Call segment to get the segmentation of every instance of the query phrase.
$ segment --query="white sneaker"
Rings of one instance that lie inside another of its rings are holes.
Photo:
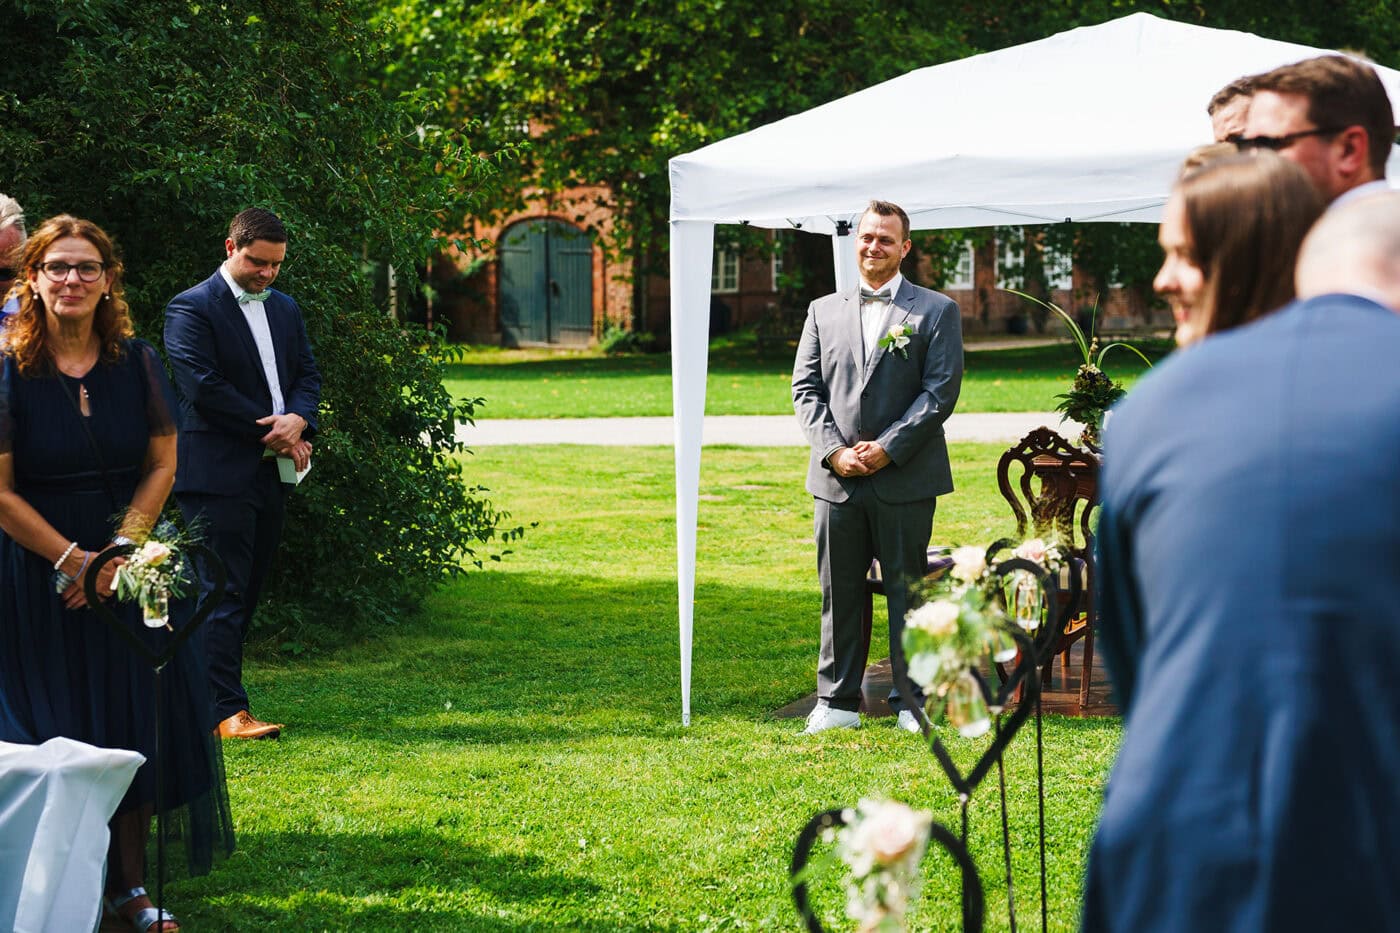
[[[806,726],[802,734],[811,735],[835,728],[859,728],[861,724],[859,712],[836,709],[819,702],[806,719]]]
[[[896,727],[907,732],[918,734],[922,734],[922,729],[916,716],[909,709],[901,709],[898,714]]]

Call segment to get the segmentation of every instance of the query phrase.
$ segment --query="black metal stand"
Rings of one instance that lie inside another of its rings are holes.
[[[226,582],[226,567],[214,552],[202,544],[193,544],[184,549],[190,557],[198,555],[210,568],[216,584],[209,595],[197,605],[190,619],[176,631],[168,641],[164,652],[156,654],[117,616],[97,592],[96,583],[100,570],[113,560],[127,557],[137,549],[135,545],[115,547],[100,553],[90,564],[85,578],[84,591],[88,605],[105,624],[125,640],[134,653],[145,660],[153,669],[153,705],[155,734],[151,764],[155,771],[156,870],[156,896],[153,902],[159,916],[163,916],[166,836],[164,822],[164,778],[162,742],[161,735],[165,725],[162,672],[184,644],[204,622],[213,610],[217,595],[223,592]],[[181,570],[193,574],[195,569],[188,565]]]
[[[970,796],[994,764],[997,768],[1000,793],[1004,870],[1006,875],[1008,916],[1012,933],[1017,930],[1004,757],[1005,748],[1034,712],[1036,725],[1041,914],[1043,932],[1048,924],[1042,717],[1040,672],[1080,594],[1079,579],[1072,575],[1069,599],[1056,600],[1059,590],[1056,577],[1034,562],[1014,557],[999,563],[991,571],[1001,578],[1018,572],[1032,575],[1040,588],[1046,617],[1034,639],[1020,631],[1011,633],[1020,650],[1018,663],[993,691],[979,673],[973,671],[988,706],[994,708],[994,739],[969,772],[963,774],[937,735],[916,698],[901,643],[891,644],[891,664],[895,685],[906,709],[913,711],[931,752],[960,798],[961,837],[954,836],[946,827],[933,822],[930,837],[952,854],[961,871],[963,930],[980,932],[984,919],[984,896],[981,881],[967,847]],[[794,901],[809,933],[824,933],[824,929],[810,907],[804,873],[813,844],[824,829],[844,824],[842,810],[827,810],[810,820],[799,837],[791,867]],[[1009,716],[1001,712],[1019,687],[1022,697]],[[989,552],[989,557],[1008,543],[998,541]],[[1061,613],[1053,612],[1056,605],[1064,607]]]

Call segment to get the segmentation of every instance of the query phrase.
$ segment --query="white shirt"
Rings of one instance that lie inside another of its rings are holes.
[[[1365,197],[1374,194],[1386,193],[1392,190],[1390,182],[1385,179],[1378,179],[1358,186],[1347,191],[1336,197],[1328,207],[1328,210],[1338,207],[1347,202]]]
[[[893,306],[893,298],[897,293],[902,284],[902,273],[896,272],[895,276],[877,290],[861,278],[861,287],[873,291],[887,291],[891,299],[885,302],[862,299],[860,308],[864,343],[863,347],[865,359],[869,359],[876,350],[890,310]]]
[[[276,365],[276,360],[265,307],[262,301],[239,302],[239,307],[244,316],[255,342],[270,392],[274,414],[285,414],[285,407]],[[236,299],[246,293],[230,275],[225,265],[221,263],[220,272]]]

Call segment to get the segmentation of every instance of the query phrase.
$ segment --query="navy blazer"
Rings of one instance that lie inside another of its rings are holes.
[[[899,503],[928,499],[952,492],[953,482],[943,426],[959,397],[964,364],[960,312],[957,304],[943,294],[915,285],[905,278],[893,299],[886,323],[909,328],[909,342],[903,354],[891,348],[876,348],[872,355],[864,355],[858,288],[828,295],[811,302],[795,359],[792,386],[795,411],[810,447],[806,489],[816,497],[833,502],[845,502],[857,482],[868,482],[881,501]],[[826,462],[834,450],[868,440],[879,442],[892,462],[868,478],[839,477]]]
[[[1330,295],[1299,303],[1175,354],[1145,377],[1114,412],[1106,429],[1100,526],[1101,621],[1097,638],[1126,713],[1124,737],[1106,792],[1086,879],[1084,927],[1094,931],[1284,931],[1397,929],[1400,911],[1400,546],[1400,316],[1363,297]]]
[[[269,429],[256,421],[272,413],[272,397],[252,333],[235,296],[218,270],[209,279],[171,299],[166,308],[164,340],[180,399],[181,422],[175,492],[230,494],[249,487],[265,450],[260,440]],[[275,289],[264,303],[286,413],[298,413],[308,423],[302,437],[310,439],[316,434],[321,382],[299,308],[291,297]]]

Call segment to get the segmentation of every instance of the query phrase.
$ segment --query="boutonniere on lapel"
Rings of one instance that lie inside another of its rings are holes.
[[[908,323],[891,325],[885,336],[881,337],[878,342],[879,347],[885,349],[891,349],[903,358],[908,360],[908,352],[907,347],[915,331]]]

